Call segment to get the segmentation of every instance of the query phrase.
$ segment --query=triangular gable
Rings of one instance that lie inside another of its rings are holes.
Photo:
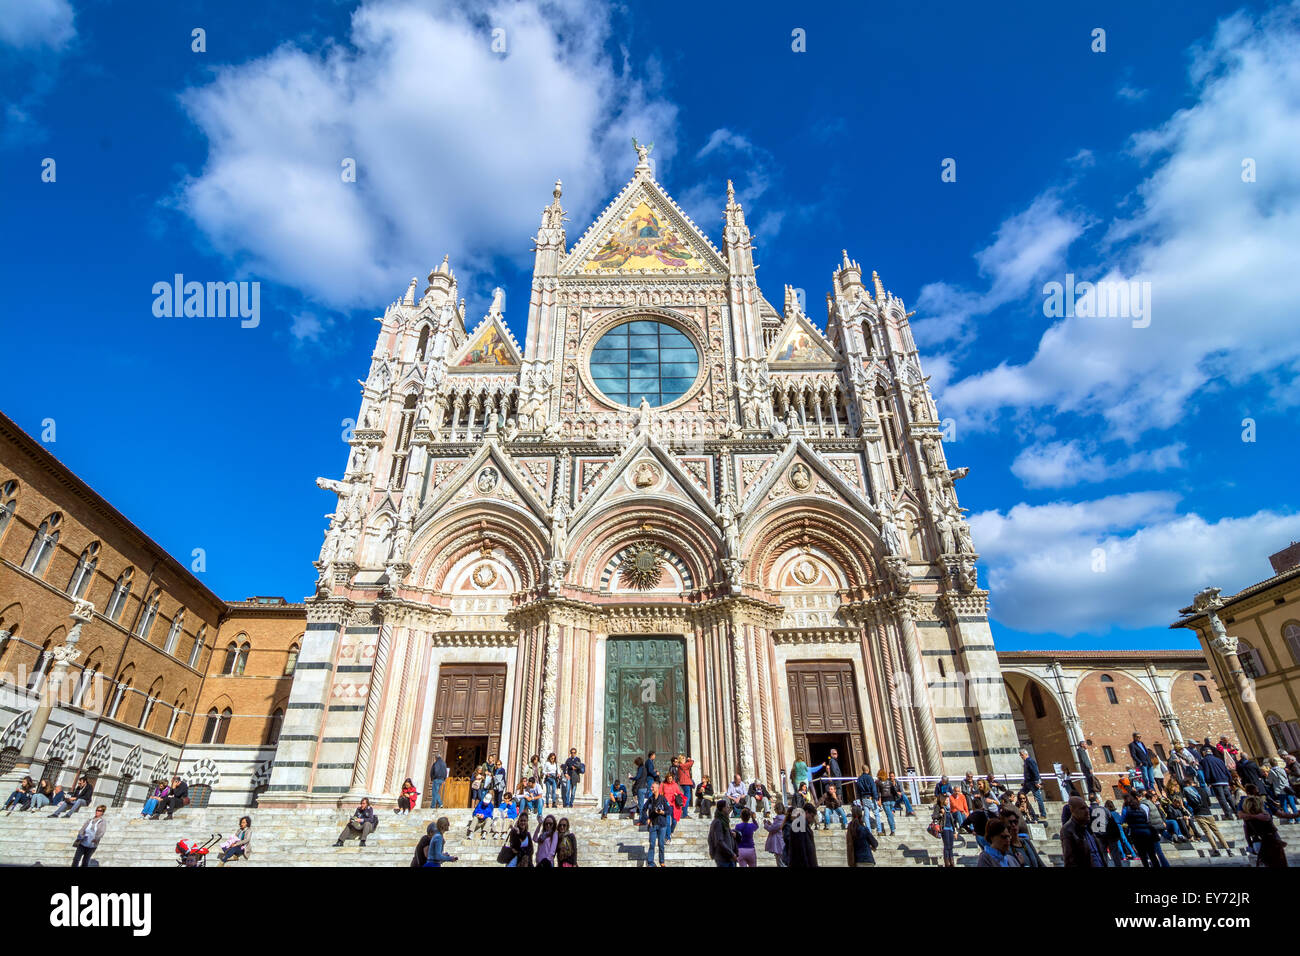
[[[505,371],[516,369],[522,364],[521,351],[498,313],[491,313],[486,316],[449,363],[449,372],[468,370],[479,371],[499,369]]]
[[[696,505],[711,521],[717,521],[717,513],[713,502],[695,482],[674,457],[647,432],[637,436],[614,462],[606,468],[601,477],[581,499],[570,521],[570,527],[575,530],[581,521],[607,499],[607,492],[628,472],[640,467],[643,461],[649,461],[661,468],[664,474],[651,487],[658,488],[653,493],[661,495],[670,489],[676,496]],[[644,479],[634,474],[631,479],[635,485]]]
[[[639,173],[631,180],[578,241],[560,269],[560,273],[593,276],[619,274],[726,274],[727,268],[721,254],[707,237],[653,179]]]
[[[773,501],[790,496],[810,496],[824,500],[837,498],[853,510],[863,514],[875,528],[879,529],[879,519],[875,508],[860,490],[849,485],[826,460],[819,455],[799,436],[792,436],[785,449],[766,471],[764,475],[747,493],[743,505],[742,534],[760,514],[767,510],[765,505],[774,490],[778,493]],[[796,463],[807,468],[809,481],[805,487],[799,489],[791,479]]]
[[[438,514],[449,502],[473,501],[477,505],[482,504],[484,494],[498,498],[506,503],[522,502],[544,528],[549,526],[549,511],[531,487],[531,482],[518,472],[512,460],[501,448],[494,436],[488,436],[483,445],[455,474],[452,480],[439,490],[430,503],[420,510],[422,516]],[[484,471],[487,465],[496,469],[499,482],[504,483],[513,494],[493,494],[497,490],[496,486],[482,494],[465,493]],[[417,524],[424,523],[422,518]]]
[[[776,338],[767,358],[769,365],[780,367],[834,366],[839,360],[839,356],[821,333],[801,313],[793,312]]]

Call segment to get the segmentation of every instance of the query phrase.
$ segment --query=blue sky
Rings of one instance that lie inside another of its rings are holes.
[[[0,0],[3,344],[0,408],[35,435],[53,419],[51,451],[177,556],[206,550],[205,582],[223,597],[307,594],[331,496],[312,483],[344,468],[343,420],[354,416],[381,309],[450,252],[473,317],[484,313],[495,284],[507,291],[507,318],[522,339],[533,236],[555,177],[564,179],[571,243],[632,173],[631,135],[654,142],[658,178],[717,241],[726,178],[733,178],[757,238],[760,284],[778,307],[785,282],[820,304],[842,247],[907,301],[942,413],[956,424],[948,459],[973,469],[960,487],[992,596],[995,634],[1002,648],[1190,646],[1166,626],[1200,586],[1234,590],[1269,575],[1267,555],[1300,537],[1295,416],[1300,288],[1300,13],[1295,5],[1042,5],[999,11],[907,4],[654,8],[539,3],[454,5],[388,0],[298,8],[239,2],[154,5]],[[152,286],[179,273],[196,280],[258,279],[262,320],[155,318]],[[1044,283],[1085,280],[1150,282],[1150,322],[1044,315]],[[341,182],[342,159],[356,159],[357,183]],[[956,160],[956,182],[940,180],[944,159]],[[494,28],[504,29],[505,54],[490,50]],[[194,28],[205,30],[206,52],[192,51]],[[42,182],[44,159],[55,160],[55,181]],[[1093,52],[1095,28],[1105,29],[1105,52]]]

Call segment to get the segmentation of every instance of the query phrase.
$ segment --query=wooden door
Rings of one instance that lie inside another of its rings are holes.
[[[788,690],[794,740],[796,752],[809,759],[810,737],[825,741],[828,735],[845,735],[849,742],[848,753],[842,753],[841,769],[855,768],[860,772],[869,762],[851,662],[825,661],[800,661],[787,664]]]
[[[501,732],[505,695],[506,668],[504,664],[445,664],[440,666],[429,754],[425,768],[432,767],[432,753],[443,753],[450,774],[444,790],[444,805],[448,807],[468,806],[469,781],[473,768],[492,754],[500,757]],[[464,776],[464,792],[453,800],[453,782],[457,777],[454,761],[459,753],[464,760],[476,759]],[[427,786],[423,804],[428,807],[432,799]],[[478,758],[471,758],[477,747]],[[427,785],[428,769],[424,778]]]

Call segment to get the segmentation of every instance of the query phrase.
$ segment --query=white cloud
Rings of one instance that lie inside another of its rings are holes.
[[[1130,629],[1166,626],[1203,586],[1221,586],[1227,594],[1271,575],[1266,557],[1300,535],[1300,515],[1266,511],[1209,522],[1195,514],[1176,515],[1177,497],[1168,493],[1140,492],[1069,504],[1017,505],[1006,512],[984,512],[971,516],[972,533],[993,595],[991,614],[1001,624],[1018,630],[1069,635],[1102,633],[1113,627]]]
[[[726,128],[719,128],[714,130],[695,156],[696,160],[717,159],[721,161],[735,188],[736,199],[744,208],[754,235],[769,241],[778,233],[785,217],[785,211],[756,202],[772,187],[776,162],[770,151],[756,145],[746,136]],[[721,182],[703,181],[681,190],[677,201],[706,233],[713,229],[720,218],[725,195]]]
[[[929,283],[921,289],[916,306],[921,318],[911,324],[918,344],[929,345],[969,336],[971,320],[1027,295],[1039,278],[1060,271],[1066,251],[1089,224],[1079,212],[1065,210],[1060,196],[1050,190],[1035,198],[1029,206],[1002,223],[992,243],[978,252],[975,256],[981,275],[989,279],[989,289],[979,292],[941,282]]]
[[[1144,89],[1138,88],[1128,84],[1125,84],[1117,89],[1117,96],[1122,99],[1132,102],[1139,101],[1145,97],[1149,91]]]
[[[74,13],[69,0],[0,0],[0,43],[20,50],[61,51],[75,38]]]
[[[1177,443],[1146,450],[1139,450],[1113,460],[1095,451],[1084,441],[1073,439],[1031,445],[1020,453],[1011,465],[1011,470],[1028,488],[1057,488],[1116,479],[1138,472],[1157,472],[1183,467],[1182,455],[1186,445]]]
[[[200,174],[182,183],[177,200],[215,249],[256,275],[294,287],[313,300],[338,307],[381,304],[401,293],[412,274],[422,274],[449,252],[459,272],[488,268],[494,255],[525,260],[555,178],[563,178],[565,207],[584,217],[632,174],[631,136],[655,142],[659,164],[672,158],[676,110],[645,85],[623,74],[605,51],[610,24],[580,4],[486,2],[470,10],[411,0],[372,0],[354,12],[350,40],[313,53],[288,44],[259,60],[218,70],[212,84],[185,91],[182,104],[209,141],[208,162]],[[342,182],[341,162],[356,159],[357,183]],[[492,28],[505,30],[506,54],[492,52]]]
[[[1300,167],[1293,159],[1300,136],[1300,6],[1291,5],[1254,22],[1242,13],[1221,22],[1210,45],[1196,52],[1191,71],[1198,101],[1157,128],[1134,136],[1133,152],[1140,160],[1159,164],[1139,189],[1140,209],[1131,219],[1113,221],[1106,239],[1115,261],[1080,279],[1151,282],[1150,327],[1135,329],[1129,319],[1065,318],[1043,333],[1035,354],[1024,364],[1004,363],[951,384],[942,395],[944,411],[971,425],[993,420],[1000,410],[1042,407],[1104,416],[1113,433],[1131,439],[1151,428],[1167,428],[1180,421],[1192,396],[1215,378],[1237,387],[1269,373],[1300,374],[1300,336],[1295,336],[1295,305],[1300,296]],[[1258,182],[1242,182],[1242,163],[1251,158],[1258,171]],[[1300,400],[1293,390],[1273,390],[1274,401],[1293,404]]]

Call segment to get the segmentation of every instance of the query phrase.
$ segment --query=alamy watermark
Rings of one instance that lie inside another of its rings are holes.
[[[183,275],[177,273],[171,282],[161,281],[154,284],[151,291],[154,296],[153,313],[155,317],[181,317],[214,318],[239,317],[242,328],[256,328],[260,322],[260,281],[207,282],[185,281]]]
[[[1044,300],[1043,313],[1048,318],[1077,317],[1114,318],[1130,318],[1133,328],[1145,328],[1150,325],[1152,298],[1150,281],[1076,281],[1074,273],[1066,273],[1065,282],[1049,281],[1043,287]]]

